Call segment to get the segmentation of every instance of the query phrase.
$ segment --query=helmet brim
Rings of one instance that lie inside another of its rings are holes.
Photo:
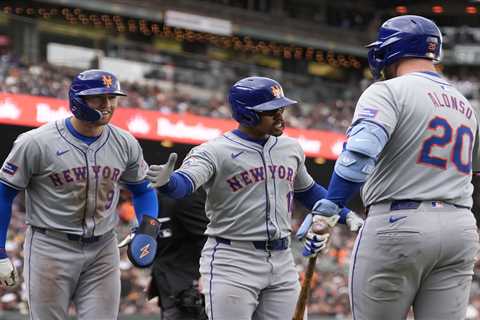
[[[77,93],[77,95],[82,96],[98,95],[105,94],[121,96],[127,96],[127,94],[121,91],[114,88],[107,88],[103,87],[101,88],[93,88],[85,90],[82,91]]]
[[[298,103],[297,101],[290,99],[286,97],[281,97],[274,100],[269,101],[262,104],[257,105],[253,107],[248,107],[246,108],[252,110],[257,111],[268,111],[277,109]]]

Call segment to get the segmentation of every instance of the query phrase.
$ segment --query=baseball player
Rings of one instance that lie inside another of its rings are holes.
[[[465,318],[475,259],[478,252],[478,238],[475,221],[470,209],[472,205],[472,171],[479,170],[478,139],[478,123],[473,109],[468,100],[435,70],[434,63],[441,59],[442,38],[440,30],[433,21],[419,16],[408,15],[393,18],[385,22],[380,28],[377,40],[368,46],[370,67],[375,78],[385,77],[368,88],[359,99],[344,149],[336,163],[326,199],[321,200],[314,209],[317,214],[328,216],[336,214],[349,198],[363,184],[362,197],[368,212],[368,217],[357,239],[353,253],[350,274],[350,294],[353,317],[357,320],[404,319],[412,305],[416,320],[459,320]]]
[[[5,286],[15,286],[19,280],[15,269],[5,251],[5,241],[11,214],[11,202],[19,191],[26,190],[26,222],[29,226],[25,237],[24,254],[24,274],[30,319],[67,319],[70,301],[74,303],[79,319],[117,319],[120,295],[119,252],[114,228],[117,222],[116,206],[118,201],[120,184],[124,184],[133,194],[133,200],[140,226],[129,249],[129,257],[139,266],[153,261],[155,252],[143,251],[148,261],[133,249],[154,248],[156,244],[155,237],[145,232],[145,225],[156,226],[158,206],[155,190],[147,187],[145,176],[147,168],[140,145],[133,136],[121,129],[109,124],[116,107],[118,96],[125,96],[116,77],[112,74],[101,70],[87,70],[77,75],[72,82],[69,91],[69,102],[73,117],[49,123],[20,135],[16,140],[0,171],[0,205],[2,209],[0,217],[0,283]]]
[[[291,216],[294,198],[309,208],[326,194],[326,190],[314,182],[306,170],[304,153],[297,140],[287,137],[281,137],[285,126],[283,116],[284,108],[297,102],[284,96],[282,88],[276,80],[260,77],[249,77],[239,81],[232,86],[229,93],[229,101],[234,119],[239,123],[239,128],[192,149],[180,168],[172,174],[177,154],[171,154],[167,164],[150,166],[147,176],[155,187],[175,198],[182,198],[203,185],[207,195],[205,208],[209,223],[206,230],[207,240],[200,259],[200,270],[206,303],[206,311],[210,320],[291,319],[293,314],[300,287],[290,247]],[[348,219],[351,225],[359,225],[363,220],[347,209],[341,212],[343,223]],[[313,237],[309,240],[311,253],[315,254],[324,247],[326,239]]]

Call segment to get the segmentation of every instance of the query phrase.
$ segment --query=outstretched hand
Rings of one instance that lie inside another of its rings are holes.
[[[163,186],[169,182],[171,175],[173,171],[178,157],[176,153],[171,153],[166,163],[161,165],[150,165],[146,175],[147,178],[150,182],[148,187],[153,188],[157,188]]]

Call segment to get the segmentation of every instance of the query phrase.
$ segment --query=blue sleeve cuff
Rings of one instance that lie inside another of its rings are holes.
[[[147,215],[153,218],[157,218],[159,214],[159,209],[157,196],[155,190],[147,187],[149,182],[145,180],[141,183],[137,184],[126,184],[127,189],[132,193],[133,197],[133,204],[138,223],[140,223],[142,219],[143,215]]]
[[[352,211],[344,206],[339,214],[340,218],[339,217],[338,223],[342,224],[346,224],[346,221],[348,213]]]
[[[13,200],[19,191],[5,184],[0,182],[0,259],[7,258],[5,247],[8,229],[11,217],[12,211],[12,204]]]
[[[188,177],[183,174],[178,172],[174,172],[170,177],[169,182],[165,185],[157,189],[161,192],[167,195],[172,198],[177,199],[183,198],[193,193],[193,185],[191,181]]]

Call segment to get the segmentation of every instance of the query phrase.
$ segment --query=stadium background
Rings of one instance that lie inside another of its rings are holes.
[[[169,153],[175,151],[183,158],[191,147],[234,127],[225,100],[225,92],[234,81],[248,75],[270,76],[281,82],[287,95],[301,102],[287,111],[288,134],[299,139],[306,152],[308,169],[319,183],[326,185],[358,97],[371,81],[363,45],[374,39],[379,23],[389,17],[402,14],[420,14],[434,19],[441,27],[445,42],[444,59],[439,68],[471,101],[474,106],[480,107],[480,1],[391,1],[373,0],[341,1],[313,0],[100,0],[94,1],[68,0],[18,1],[0,1],[0,160],[4,159],[17,135],[31,128],[68,115],[67,92],[70,79],[80,70],[90,68],[104,68],[118,75],[129,96],[122,100],[113,122],[139,137],[148,163],[160,163],[166,160]],[[352,235],[339,227],[329,256],[319,258],[309,307],[310,319],[350,319],[347,286],[348,259],[353,243]],[[121,319],[157,319],[159,311],[155,301],[147,302],[143,291],[148,282],[148,272],[133,268],[124,255],[121,262],[122,276]],[[22,195],[15,202],[7,249],[21,271],[23,235],[25,230]],[[21,287],[13,290],[0,289],[0,319],[24,319],[25,306]],[[132,216],[129,194],[125,192],[117,209],[122,223],[118,226],[119,234],[127,234]],[[480,319],[480,268],[476,268],[468,319]],[[293,243],[300,274],[306,261],[300,257],[300,243]],[[304,212],[297,209],[293,223],[296,228]],[[351,207],[361,212],[362,208],[358,198],[351,203]]]

